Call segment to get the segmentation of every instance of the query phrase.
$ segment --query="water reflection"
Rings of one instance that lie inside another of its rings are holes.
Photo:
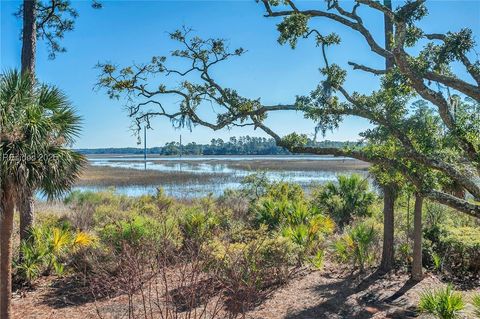
[[[165,157],[147,158],[146,169],[164,172],[178,172],[196,175],[208,174],[214,177],[198,183],[173,182],[165,181],[157,185],[138,186],[134,185],[115,187],[117,193],[132,196],[138,196],[146,194],[155,194],[157,186],[163,187],[167,195],[179,198],[194,198],[210,195],[219,196],[227,189],[239,189],[242,179],[256,170],[250,169],[248,165],[244,165],[239,168],[236,164],[248,161],[252,164],[254,160],[281,161],[317,161],[332,160],[341,162],[353,160],[348,158],[336,158],[328,156],[207,156],[200,157]],[[272,181],[287,181],[297,183],[305,187],[315,184],[322,184],[329,181],[335,181],[338,174],[347,174],[358,173],[366,176],[366,171],[360,170],[321,170],[303,169],[290,165],[291,169],[273,170],[266,170],[266,176]],[[89,165],[131,169],[145,170],[145,164],[142,157],[128,156],[113,156],[111,157],[96,157],[89,158]],[[92,186],[76,186],[73,190],[92,191],[100,191],[109,187],[94,185]]]

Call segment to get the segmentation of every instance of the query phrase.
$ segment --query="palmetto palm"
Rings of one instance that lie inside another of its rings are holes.
[[[375,199],[374,193],[370,191],[368,180],[359,175],[354,174],[350,176],[340,175],[337,178],[338,183],[329,182],[320,189],[315,196],[316,204],[327,211],[341,228],[348,224],[354,217],[361,217],[371,215],[371,207]]]
[[[56,88],[43,85],[35,85],[29,76],[22,76],[16,71],[8,71],[0,77],[0,192],[0,241],[0,318],[10,318],[11,270],[12,247],[11,242],[14,207],[15,203],[22,194],[31,193],[37,188],[49,198],[57,197],[69,189],[76,180],[85,161],[83,156],[67,148],[77,138],[80,128],[80,119],[75,113],[64,94]]]

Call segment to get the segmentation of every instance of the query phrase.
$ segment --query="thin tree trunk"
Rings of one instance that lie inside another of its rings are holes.
[[[23,0],[23,22],[22,41],[21,64],[21,70],[22,74],[28,73],[34,78],[35,70],[36,46],[36,39],[37,41],[36,32],[36,0]]]
[[[392,50],[392,45],[393,28],[393,21],[386,15],[384,15],[384,32],[385,44],[385,48],[388,52]],[[393,57],[387,57],[385,61],[386,69],[387,71],[393,68],[395,62]],[[385,6],[391,10],[392,8],[392,4],[391,0],[384,0],[384,6]]]
[[[380,269],[385,272],[389,271],[393,268],[394,262],[394,208],[396,193],[391,185],[384,187],[384,207],[383,211],[384,215],[384,234],[382,258]],[[384,29],[385,49],[391,52],[391,37],[393,34],[393,21],[386,15],[384,15]],[[387,72],[394,67],[394,59],[387,57],[385,61],[385,64]],[[391,0],[384,0],[383,2],[386,7],[390,9],[392,8]]]
[[[20,240],[25,241],[29,239],[31,234],[31,229],[33,225],[34,221],[34,198],[33,193],[29,188],[20,196],[18,201],[17,208],[20,214]]]
[[[9,184],[4,185],[1,201],[2,209],[2,214],[0,220],[0,319],[11,319],[11,304],[12,282],[11,275],[12,277],[12,242],[13,224],[14,206],[15,204],[14,199],[13,188]]]
[[[382,271],[386,272],[390,271],[393,267],[394,263],[394,207],[396,194],[392,186],[384,186],[384,207],[383,211],[384,215],[384,227],[383,244],[382,259],[380,267]]]
[[[416,195],[415,199],[414,218],[414,232],[413,257],[412,272],[411,276],[413,280],[419,281],[423,278],[422,267],[422,217],[423,197]]]
[[[22,74],[29,74],[33,81],[35,78],[36,43],[37,39],[36,20],[37,16],[36,7],[36,0],[23,0],[23,20],[22,41],[21,64],[21,70]],[[17,208],[20,214],[20,239],[25,241],[29,236],[29,231],[33,225],[34,217],[34,190],[30,189],[26,189],[24,193],[19,199],[17,203]]]
[[[0,221],[0,319],[11,319],[12,269],[12,248],[13,218],[15,206],[15,200],[12,186],[8,182],[2,185],[3,191],[1,200],[2,210]],[[36,42],[36,0],[23,0],[23,20],[22,41],[21,64],[21,70],[22,74],[29,74],[34,80],[35,74]],[[21,224],[23,224],[25,229],[30,228],[33,220],[33,206],[29,203],[33,203],[33,196],[25,198],[29,205],[19,205],[21,210]],[[23,215],[23,208],[28,206],[28,212]]]

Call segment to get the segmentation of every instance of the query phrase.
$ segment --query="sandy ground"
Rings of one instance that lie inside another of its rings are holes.
[[[254,319],[317,319],[326,318],[330,319],[351,318],[413,318],[419,316],[416,312],[416,306],[420,293],[428,288],[433,288],[443,285],[434,275],[427,275],[423,281],[419,283],[409,282],[407,274],[392,274],[381,276],[374,273],[361,275],[335,271],[332,265],[323,270],[312,272],[294,279],[284,286],[274,291],[269,297],[253,310],[249,312],[247,318]],[[45,318],[67,318],[71,319],[98,318],[96,314],[96,306],[100,309],[107,307],[114,308],[126,301],[123,296],[107,302],[103,301],[96,303],[87,299],[86,294],[64,281],[51,281],[45,279],[38,285],[37,290],[15,295],[13,301],[14,318],[22,319]],[[474,318],[470,308],[461,318]],[[474,291],[464,291],[467,300]]]

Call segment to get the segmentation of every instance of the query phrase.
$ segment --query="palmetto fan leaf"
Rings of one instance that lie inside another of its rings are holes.
[[[41,86],[38,93],[38,104],[42,106],[44,112],[44,116],[48,117],[52,126],[51,128],[52,138],[58,138],[60,143],[70,144],[79,136],[81,119],[75,112],[67,98],[60,90],[54,87]]]
[[[44,158],[45,175],[41,182],[40,186],[43,193],[48,197],[57,197],[70,189],[78,178],[81,171],[86,162],[85,156],[71,150],[59,147],[52,147],[48,149],[48,158]]]
[[[29,76],[22,76],[16,71],[12,71],[2,74],[0,81],[0,102],[1,106],[0,131],[1,181],[9,179],[19,193],[27,189],[39,189],[49,198],[58,196],[66,191],[71,187],[78,176],[85,161],[85,157],[65,147],[73,142],[80,132],[80,118],[75,113],[68,100],[62,92],[56,88],[43,85],[34,85]]]

